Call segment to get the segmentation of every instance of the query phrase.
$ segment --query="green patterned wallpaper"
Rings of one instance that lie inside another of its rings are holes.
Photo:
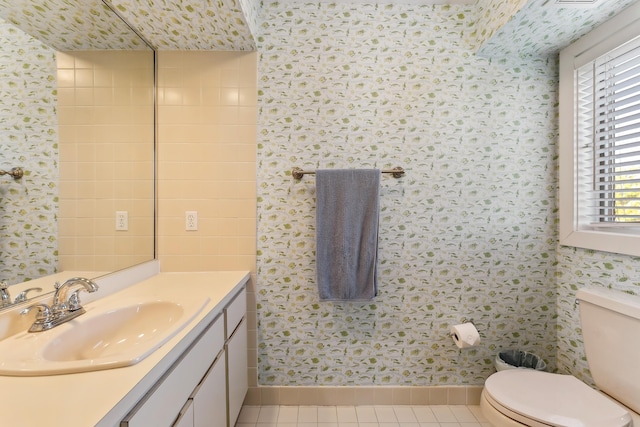
[[[556,246],[557,50],[633,1],[606,1],[596,8],[548,12],[540,0],[480,0],[474,5],[436,5],[311,2],[264,2],[261,11],[254,1],[207,2],[117,0],[114,5],[159,49],[260,50],[260,70],[258,260],[259,382],[264,385],[397,385],[480,384],[492,371],[491,360],[498,348],[516,346],[538,352],[554,367],[589,381],[574,298],[577,287],[596,285],[638,293],[640,259]],[[308,177],[297,183],[285,172],[296,166],[311,169],[318,167],[390,167],[398,165],[407,169],[404,179],[383,179],[380,249],[381,296],[369,304],[338,304],[317,302],[314,258],[314,181]],[[484,341],[479,349],[459,352],[447,335],[449,325],[470,317],[477,323]],[[27,47],[25,69],[48,59],[49,51],[36,55]],[[47,230],[55,226],[43,212],[28,226]],[[13,258],[31,266],[32,254],[14,250]],[[30,110],[28,121],[52,114],[47,108]],[[46,177],[54,152],[37,161]],[[46,69],[38,80],[47,83],[56,69]],[[37,191],[53,186],[54,177],[48,177]],[[36,132],[51,135],[50,121]],[[7,194],[19,194],[18,186],[0,196],[7,205]],[[47,100],[51,93],[48,83],[42,86]]]
[[[637,0],[610,0],[598,2],[597,6],[591,8],[558,6],[553,0],[479,0],[481,18],[477,26],[478,38],[481,42],[477,51],[478,55],[492,59],[521,58],[536,56],[556,55],[560,49],[565,47],[593,28],[611,17]],[[491,30],[485,34],[484,28]]]
[[[501,28],[507,25],[509,21],[515,18],[520,10],[530,1],[528,0],[479,0],[475,3],[478,8],[477,15],[479,16],[474,24],[474,33],[478,46],[482,47],[487,43],[489,43],[494,35],[500,32]]]
[[[174,0],[113,0],[112,2],[123,15],[133,25],[159,50],[255,50],[255,43],[253,35],[257,30],[258,2],[250,0],[226,0],[222,1],[202,0],[187,0],[178,2]]]
[[[87,50],[120,49],[130,50],[147,49],[146,44],[119,18],[114,18],[113,12],[100,0],[0,0],[0,17],[57,50]]]
[[[252,0],[199,1],[147,0],[108,0],[155,48],[166,50],[255,50],[254,34],[258,31],[259,2]],[[113,12],[99,0],[0,0],[0,17],[23,29],[27,33],[35,35],[48,45],[60,50],[145,49],[146,45],[119,19],[113,19]]]
[[[18,182],[6,176],[0,177],[0,279],[12,284],[55,272],[57,264],[57,190],[58,175],[57,166],[58,158],[56,104],[56,71],[55,52],[10,24],[0,20],[0,115],[0,170],[18,166],[25,168],[25,176]]]
[[[492,360],[498,349],[512,346],[534,351],[555,367],[556,343],[556,290],[555,286],[556,212],[557,67],[554,59],[530,59],[513,68],[478,57],[471,50],[476,9],[472,6],[426,6],[391,4],[292,3],[266,2],[263,7],[263,31],[259,45],[259,107],[258,316],[259,326],[258,365],[260,385],[434,385],[479,384],[493,371]],[[313,176],[296,183],[287,172],[296,165],[305,169],[348,167],[405,167],[404,179],[382,178],[379,268],[380,296],[369,303],[320,303],[315,286],[315,189]],[[448,335],[449,326],[472,317],[484,341],[476,350],[459,351]]]
[[[586,286],[606,286],[638,294],[640,259],[561,247],[556,242],[557,58],[557,51],[633,2],[629,0],[603,2],[597,7],[559,9],[540,0],[481,0],[472,6],[421,6],[417,5],[265,2],[259,43],[260,65],[258,271],[259,383],[265,385],[398,385],[481,384],[493,370],[491,363],[497,349],[515,346],[536,352],[560,371],[591,381],[582,344],[574,290]],[[309,169],[320,167],[390,167],[398,165],[408,169],[405,178],[383,180],[380,249],[381,296],[369,304],[337,304],[318,302],[315,286],[314,178],[296,182],[283,172],[297,166]],[[479,328],[484,342],[477,350],[458,352],[447,336],[448,326],[471,317]]]
[[[558,316],[557,328],[558,332],[558,372],[572,374],[588,382],[592,382],[587,363],[582,341],[578,306],[575,299],[577,289],[585,287],[601,287],[615,289],[640,296],[640,258],[636,257],[594,251],[577,248],[560,246],[557,255],[557,278],[558,300],[557,304]]]

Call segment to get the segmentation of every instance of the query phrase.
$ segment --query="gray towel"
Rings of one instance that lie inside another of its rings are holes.
[[[356,170],[334,170],[316,170],[316,239],[317,275],[320,300],[369,300],[377,295],[377,282],[376,271],[378,234],[380,169]]]

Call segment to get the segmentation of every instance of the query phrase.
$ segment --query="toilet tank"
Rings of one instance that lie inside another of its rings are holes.
[[[640,370],[638,366],[640,359],[640,297],[609,289],[599,288],[595,289],[580,289],[575,296],[579,302],[581,324],[586,356],[593,379],[598,388],[636,412],[640,412]]]

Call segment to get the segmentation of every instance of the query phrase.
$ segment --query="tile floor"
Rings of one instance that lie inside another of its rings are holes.
[[[482,414],[479,406],[449,405],[437,405],[433,406],[244,406],[235,427],[491,427]]]

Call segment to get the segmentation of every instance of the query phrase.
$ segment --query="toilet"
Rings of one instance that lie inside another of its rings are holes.
[[[497,372],[486,380],[480,403],[483,414],[493,427],[514,427],[518,426],[541,427],[640,427],[640,370],[637,365],[640,358],[640,298],[618,291],[604,289],[580,289],[577,293],[585,352],[591,373],[598,391],[572,376],[525,369],[514,369]]]

